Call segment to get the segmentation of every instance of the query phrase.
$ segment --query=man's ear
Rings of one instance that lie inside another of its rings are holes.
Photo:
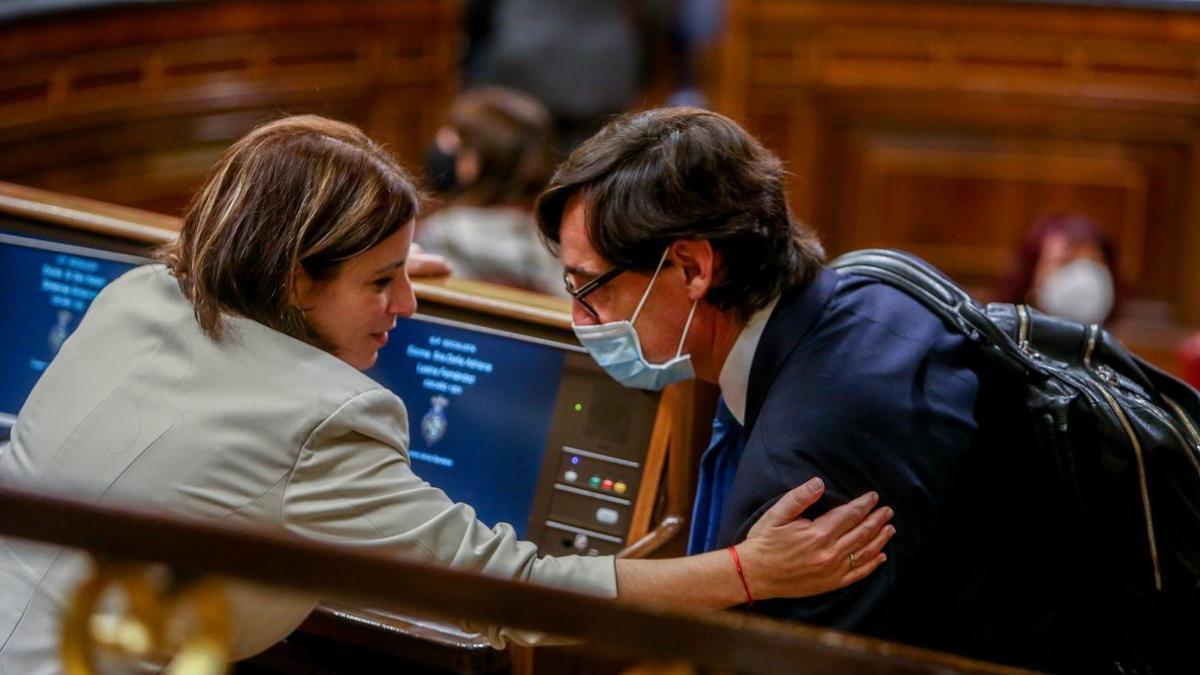
[[[689,299],[694,300],[703,299],[708,291],[717,281],[716,276],[722,267],[720,253],[714,249],[710,241],[702,239],[698,240],[680,240],[673,243],[669,255],[673,264],[679,267],[683,274],[687,286]]]

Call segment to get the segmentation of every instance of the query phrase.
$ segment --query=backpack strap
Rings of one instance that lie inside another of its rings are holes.
[[[865,249],[844,254],[828,265],[841,272],[876,278],[907,293],[974,342],[993,348],[1016,365],[1033,372],[1048,374],[1050,369],[1044,357],[1091,367],[1091,361],[1104,364],[1148,397],[1159,390],[1171,398],[1193,425],[1200,426],[1200,394],[1194,389],[1129,352],[1103,329],[1045,315],[1023,305],[993,303],[985,309],[942,272],[916,256],[891,249]]]
[[[862,275],[878,279],[903,291],[920,302],[950,325],[975,342],[996,347],[1004,353],[1028,366],[1033,366],[1027,353],[1018,345],[1015,337],[1002,329],[970,295],[941,272],[916,256],[890,249],[864,249],[842,255],[830,264],[831,268],[844,273]]]

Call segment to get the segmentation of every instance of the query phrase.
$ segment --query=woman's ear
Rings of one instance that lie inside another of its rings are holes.
[[[678,266],[683,273],[688,292],[689,299],[694,300],[703,299],[708,291],[715,283],[715,276],[720,266],[720,253],[715,250],[709,240],[681,240],[674,243],[669,254],[673,264]]]
[[[317,289],[317,283],[307,272],[301,264],[297,263],[294,268],[292,276],[292,282],[290,291],[292,304],[302,310],[308,307],[312,307],[315,303],[315,296]]]

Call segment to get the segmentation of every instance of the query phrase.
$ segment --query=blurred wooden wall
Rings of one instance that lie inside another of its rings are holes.
[[[47,14],[0,24],[0,180],[177,215],[223,149],[258,123],[289,113],[317,113],[356,123],[395,152],[408,167],[416,170],[457,85],[458,45],[458,3],[447,0],[208,0],[204,2],[112,3],[103,8]]]
[[[986,295],[1010,264],[1024,231],[1040,215],[1063,210],[1081,211],[1109,230],[1120,249],[1122,274],[1133,295],[1125,332],[1169,366],[1178,327],[1200,324],[1200,13],[1007,2],[816,0],[732,0],[729,30],[720,51],[716,95],[718,109],[742,121],[789,164],[794,209],[821,232],[831,253],[869,246],[898,246],[918,253]]]
[[[923,255],[986,297],[1011,261],[1018,241],[1035,218],[1054,211],[1080,210],[1108,229],[1120,247],[1122,272],[1131,299],[1118,332],[1161,365],[1172,367],[1178,337],[1200,320],[1200,12],[1030,2],[830,0],[731,0],[725,39],[712,56],[714,107],[742,121],[789,164],[794,208],[821,232],[832,253],[865,246],[897,246]],[[222,150],[257,123],[286,113],[315,112],[357,123],[415,169],[457,87],[460,3],[453,0],[167,0],[150,4],[113,1],[104,9],[43,14],[0,24],[0,179],[176,215]]]

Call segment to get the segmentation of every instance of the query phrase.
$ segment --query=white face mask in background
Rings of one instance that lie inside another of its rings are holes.
[[[1056,270],[1047,276],[1037,294],[1038,308],[1045,313],[1070,319],[1085,324],[1102,323],[1112,311],[1115,298],[1114,281],[1108,268],[1102,264],[1085,258],[1080,258]]]

